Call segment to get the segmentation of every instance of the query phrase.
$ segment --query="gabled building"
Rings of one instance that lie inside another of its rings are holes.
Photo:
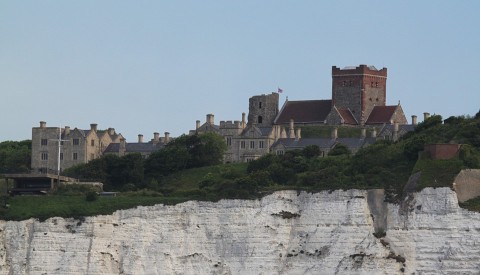
[[[39,127],[32,127],[32,148],[31,167],[34,172],[40,172],[44,173],[57,171],[58,165],[58,147],[59,137],[61,141],[60,152],[60,166],[62,170],[77,164],[86,163],[101,156],[106,148],[112,143],[119,143],[122,136],[116,133],[114,127],[107,130],[97,130],[97,124],[91,124],[90,130],[84,130],[76,128],[72,130],[68,125],[64,128],[56,127],[47,127],[46,122],[41,121]]]

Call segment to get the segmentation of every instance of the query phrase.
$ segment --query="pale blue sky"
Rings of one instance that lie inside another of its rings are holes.
[[[421,122],[424,111],[444,115],[474,115],[480,109],[480,1],[199,1],[0,1],[0,141],[31,139],[31,129],[42,119],[50,126],[67,125],[87,130],[94,121],[101,130],[112,126],[132,143],[141,132],[148,141],[155,133],[169,131],[174,137],[194,128],[196,119],[204,122],[206,113],[214,113],[217,124],[220,120],[241,120],[241,112],[248,112],[248,98],[254,95],[273,92],[279,87],[284,90],[280,100],[282,105],[287,95],[290,100],[331,99],[331,65],[341,67],[364,64],[388,68],[387,104],[394,105],[400,100],[408,119],[415,113]]]

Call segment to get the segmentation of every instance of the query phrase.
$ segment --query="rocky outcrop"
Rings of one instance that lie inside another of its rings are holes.
[[[335,274],[354,274],[451,273],[478,273],[480,263],[480,214],[459,208],[455,192],[447,188],[432,189],[428,188],[413,196],[402,209],[397,205],[383,203],[378,197],[382,193],[356,190],[312,193],[289,191],[280,191],[256,201],[236,200],[223,200],[217,203],[192,201],[172,206],[161,205],[118,211],[112,215],[72,219],[52,218],[42,222],[32,219],[20,222],[0,222],[0,274]],[[382,219],[375,223],[375,217]]]

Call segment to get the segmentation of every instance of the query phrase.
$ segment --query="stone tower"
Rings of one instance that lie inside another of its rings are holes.
[[[364,124],[374,106],[386,106],[386,90],[387,68],[383,68],[379,70],[372,66],[361,65],[357,67],[346,67],[342,69],[332,66],[332,105],[342,109],[349,109],[360,124]]]
[[[254,96],[249,99],[249,103],[248,124],[249,125],[255,124],[259,127],[271,127],[279,111],[278,107],[279,101],[279,93],[273,93],[268,95],[262,94],[264,95]]]

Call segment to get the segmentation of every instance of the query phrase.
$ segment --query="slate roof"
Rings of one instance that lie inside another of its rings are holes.
[[[392,106],[375,106],[372,110],[366,122],[366,124],[390,124],[390,121],[392,117],[398,106],[399,105],[396,105]]]
[[[361,148],[372,144],[376,142],[376,138],[339,138],[335,139],[329,138],[303,138],[299,139],[287,138],[280,138],[272,145],[272,149],[273,148],[280,144],[284,146],[285,148],[296,149],[296,148],[301,149],[307,146],[314,145],[318,146],[320,148],[332,148],[336,144],[340,143],[346,146],[351,150],[357,150]]]
[[[384,136],[393,133],[394,129],[394,125],[390,124],[383,126],[378,135],[379,136]],[[414,131],[415,127],[415,125],[409,124],[406,124],[402,125],[398,125],[399,127],[399,133],[403,134],[409,132]]]
[[[349,109],[343,109],[337,108],[338,112],[343,119],[345,124],[356,125],[359,123],[357,121]]]
[[[294,119],[294,123],[324,123],[324,122],[330,111],[332,102],[331,100],[306,100],[302,101],[286,101],[280,112],[275,120],[274,124],[286,124],[290,122],[290,119]]]
[[[303,138],[299,139],[289,138],[280,138],[271,146],[274,147],[280,144],[284,146],[286,148],[303,148],[307,146],[314,145],[318,146],[320,148],[330,148],[335,144],[335,140],[330,138]]]
[[[159,143],[155,144],[156,143],[147,142],[149,143],[126,143],[126,153],[149,153],[160,150],[164,147],[164,145]],[[104,153],[118,153],[120,148],[120,144],[118,143],[112,143],[105,149]]]

